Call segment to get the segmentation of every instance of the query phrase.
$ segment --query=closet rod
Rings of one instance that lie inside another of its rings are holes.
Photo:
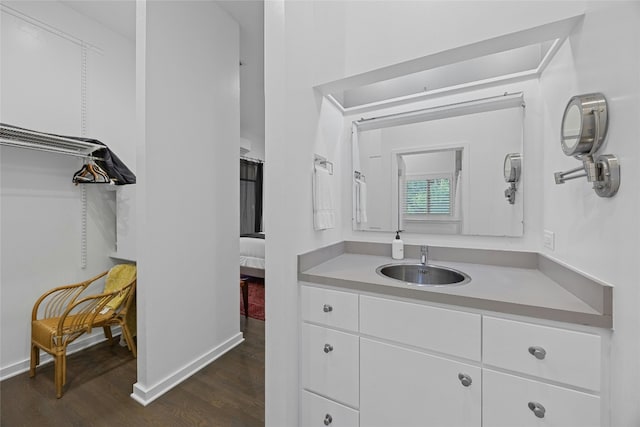
[[[27,149],[52,153],[70,156],[84,159],[93,160],[105,160],[101,157],[97,157],[87,154],[83,154],[75,152],[71,152],[63,151],[59,149],[51,149],[43,147],[39,147],[19,144],[11,142],[4,140],[0,140],[0,145],[8,146],[16,148]]]
[[[41,132],[0,123],[0,145],[12,146],[18,148],[29,149],[74,156],[89,159],[95,159],[92,153],[105,147],[95,143],[74,138]]]

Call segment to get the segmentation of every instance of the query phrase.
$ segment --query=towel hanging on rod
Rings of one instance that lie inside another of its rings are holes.
[[[355,179],[355,191],[356,195],[355,199],[356,205],[356,222],[360,224],[368,223],[367,210],[367,187],[366,182],[362,179]]]
[[[313,222],[315,230],[323,230],[330,229],[335,227],[336,215],[335,209],[333,204],[332,187],[332,182],[331,177],[333,173],[333,164],[319,155],[314,155],[314,166],[312,195],[313,201]]]

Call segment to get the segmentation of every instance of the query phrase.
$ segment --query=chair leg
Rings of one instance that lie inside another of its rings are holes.
[[[103,328],[105,336],[106,337],[109,344],[113,346],[114,343],[110,326],[104,326]]]
[[[61,398],[63,394],[63,388],[65,380],[65,368],[64,364],[65,360],[65,354],[56,354],[54,357],[55,382],[56,392],[56,397]]]
[[[66,385],[66,370],[67,364],[66,353],[66,349],[65,347],[65,352],[62,357],[62,368],[63,366],[62,373],[62,382],[63,386]]]
[[[31,377],[35,377],[36,373],[36,368],[39,364],[39,356],[40,350],[37,346],[32,344],[31,347],[30,367],[29,376]]]
[[[129,330],[125,323],[122,326],[122,332],[129,349],[132,353],[135,359],[136,357],[137,359],[137,350],[135,342],[132,335]]]
[[[243,304],[245,313],[245,318],[248,318],[249,306],[248,298],[249,290],[249,285],[247,281],[243,280],[241,282],[241,287],[243,300]]]

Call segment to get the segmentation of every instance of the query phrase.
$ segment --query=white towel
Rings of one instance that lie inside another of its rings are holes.
[[[456,180],[455,185],[455,190],[453,208],[453,215],[454,219],[461,219],[461,171],[458,171]]]
[[[368,222],[366,206],[367,206],[367,186],[365,182],[356,178],[356,223],[366,223]]]
[[[314,230],[321,230],[335,228],[335,219],[336,215],[333,203],[331,188],[331,176],[328,170],[324,168],[315,166],[313,177],[313,212]]]

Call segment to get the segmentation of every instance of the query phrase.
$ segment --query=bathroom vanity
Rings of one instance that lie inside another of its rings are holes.
[[[391,262],[389,244],[342,242],[299,256],[299,272],[301,315],[301,426],[424,426],[608,426],[608,346],[612,324],[611,287],[536,253],[444,248],[431,248],[429,263],[458,270],[470,276],[471,281],[461,286],[419,286],[387,278],[375,272],[378,267]],[[408,245],[406,263],[415,263],[419,256],[418,247]]]

